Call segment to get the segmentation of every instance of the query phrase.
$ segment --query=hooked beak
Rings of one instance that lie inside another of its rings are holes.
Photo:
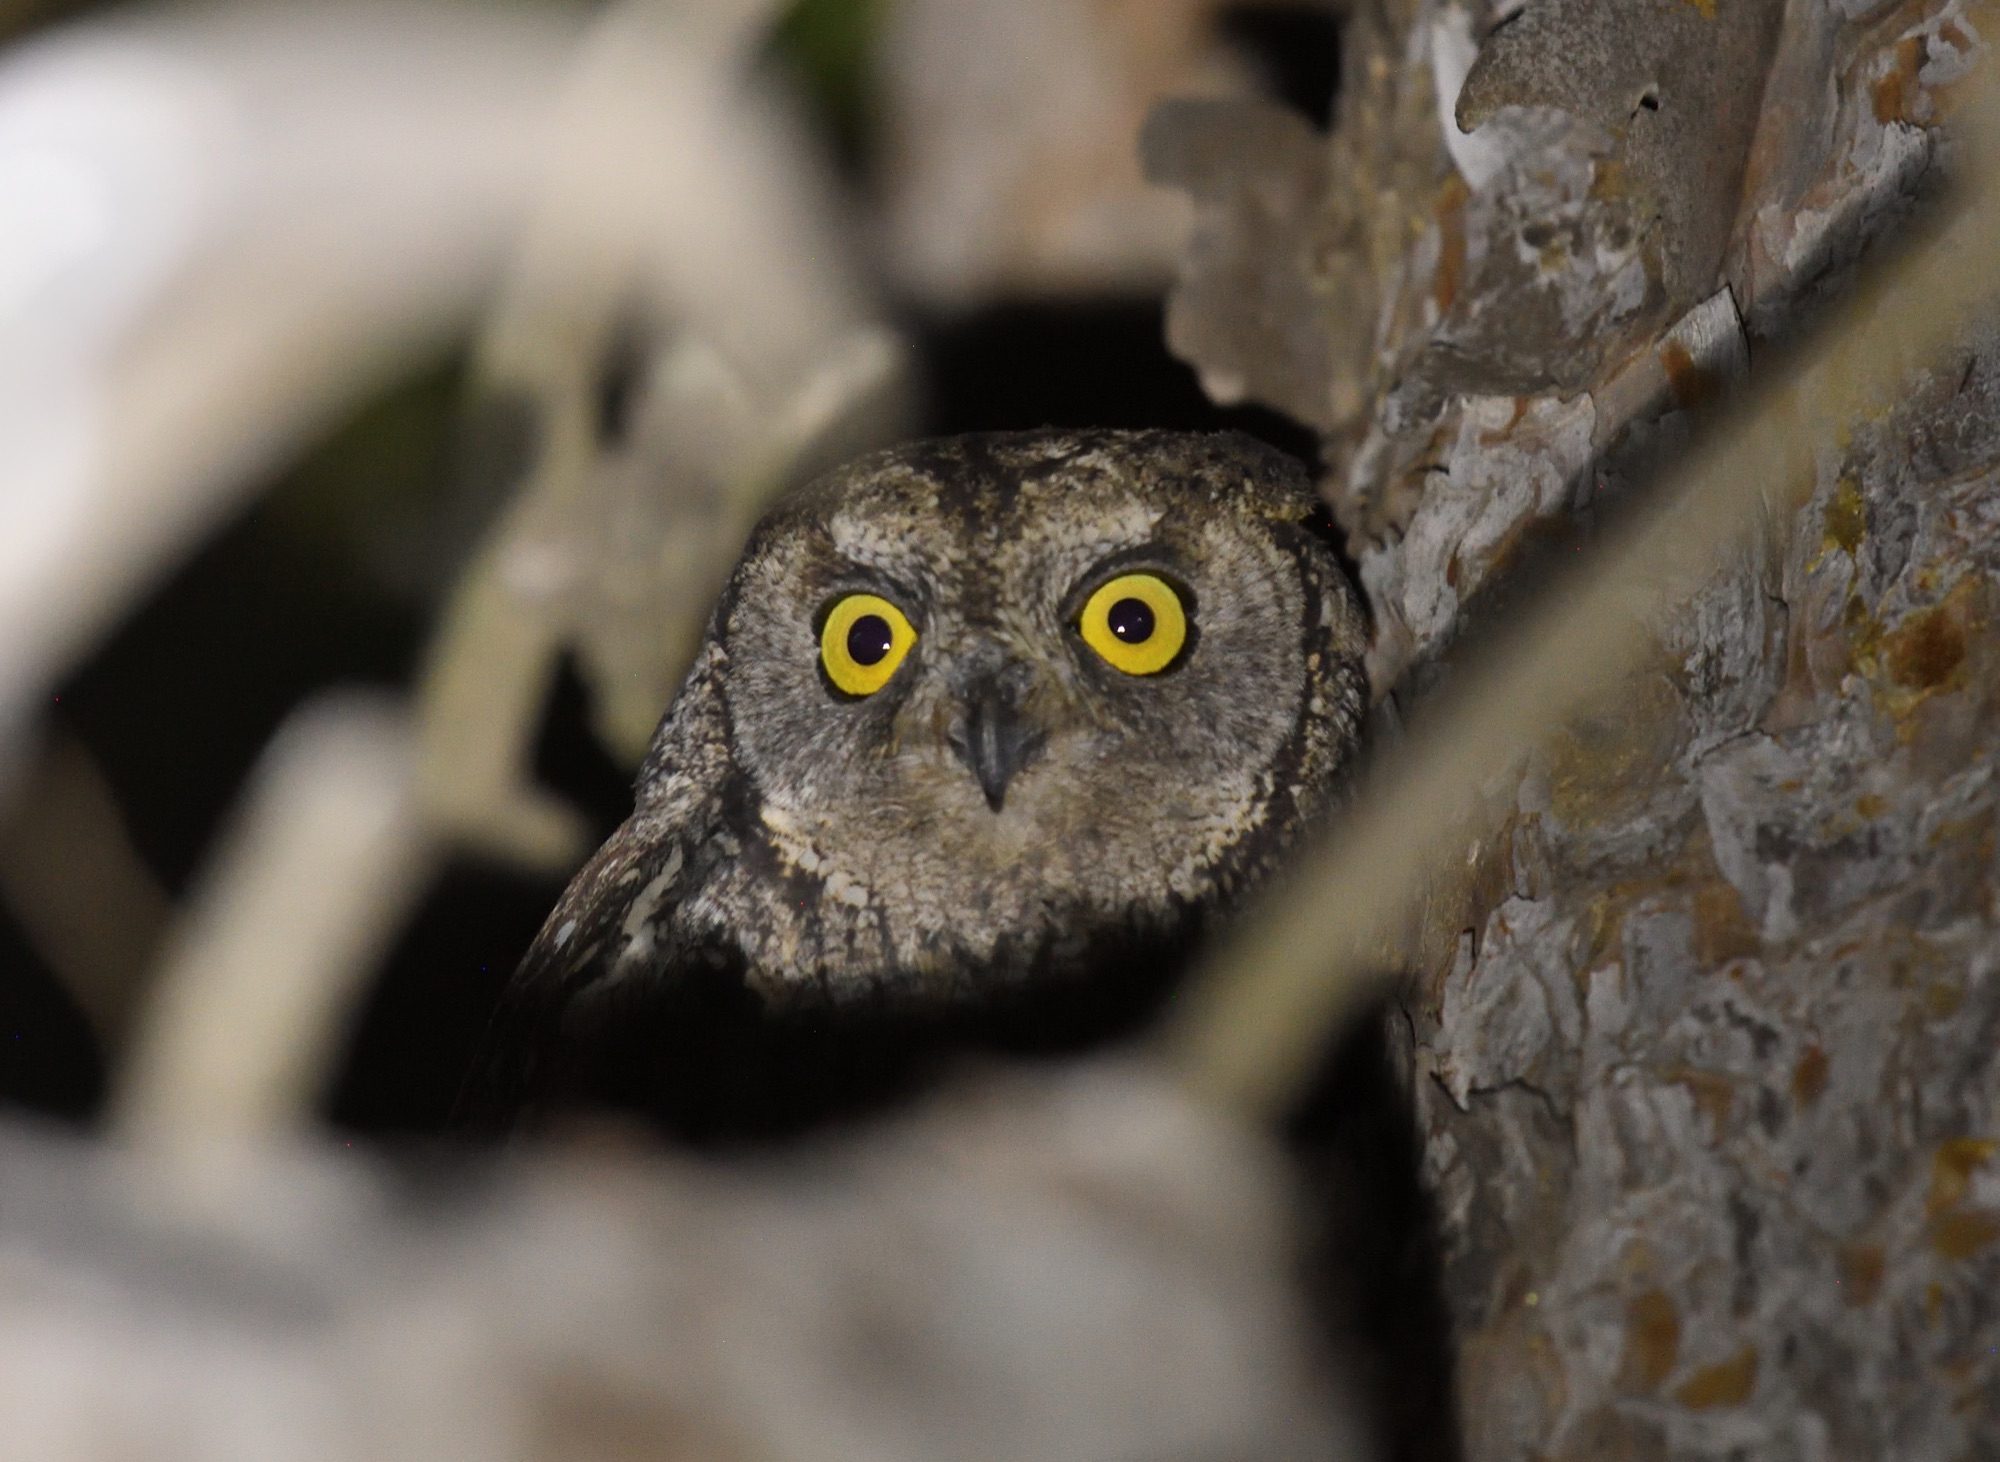
[[[1010,781],[1039,754],[1046,738],[1024,715],[1025,667],[1009,666],[977,675],[964,690],[962,719],[948,738],[954,751],[974,774],[992,811],[1000,812]]]

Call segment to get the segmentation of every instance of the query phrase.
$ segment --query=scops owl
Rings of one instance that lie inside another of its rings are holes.
[[[459,1101],[460,1126],[496,1130],[573,1101],[636,1107],[695,1140],[781,1132],[898,1089],[942,1050],[1066,1050],[1131,1029],[1164,999],[1200,932],[1240,900],[1332,799],[1364,716],[1364,622],[1332,547],[1331,524],[1299,465],[1244,435],[1050,430],[925,441],[864,457],[790,495],[755,530],[638,777],[635,812],[569,885],[503,996]]]

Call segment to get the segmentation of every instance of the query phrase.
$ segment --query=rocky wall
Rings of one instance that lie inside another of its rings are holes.
[[[1910,383],[1907,398],[1821,451],[1801,509],[1731,561],[1658,635],[1653,660],[1524,770],[1499,831],[1469,850],[1467,876],[1411,952],[1405,1025],[1428,1185],[1440,1218],[1469,1458],[1969,1457],[2000,1454],[2000,892],[1993,867],[2000,644],[1990,627],[2000,568],[2000,330],[1972,325],[1962,352]],[[1277,405],[1321,430],[1326,480],[1374,614],[1376,693],[1414,715],[1467,628],[1550,561],[1538,544],[1585,544],[1610,509],[1673,455],[1726,385],[1810,320],[1946,179],[1951,102],[2000,17],[1961,0],[1534,0],[1501,13],[1427,0],[1373,0],[1350,10],[1342,103],[1330,137],[1256,102],[1182,103],[1156,112],[1145,141],[1152,176],[1190,189],[1198,217],[1170,314],[1170,338],[1217,396]]]

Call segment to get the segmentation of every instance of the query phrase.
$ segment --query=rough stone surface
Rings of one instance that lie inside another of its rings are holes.
[[[1945,479],[1914,470],[1921,443],[1964,424],[1960,363],[1827,463],[1784,551],[1721,577],[1663,638],[1661,664],[1532,771],[1469,915],[1504,893],[1444,974],[1415,997],[1417,1096],[1432,1185],[1447,1219],[1447,1280],[1461,1324],[1463,1407],[1473,1457],[1678,1457],[1977,1456],[2000,1446],[1999,1165],[1988,1166],[2000,1128],[2000,913],[1992,869],[2000,664],[1988,625],[2000,558],[2000,442]],[[1991,344],[1972,377],[2000,365]]]
[[[1472,1460],[2000,1456],[2000,882],[1994,871],[2000,731],[2000,329],[1980,325],[1889,409],[1822,450],[1797,512],[1729,560],[1658,633],[1654,657],[1525,768],[1504,822],[1469,851],[1468,875],[1411,946],[1407,1028],[1427,1181],[1441,1222],[1467,1453]],[[1516,16],[1418,0],[1357,5],[1348,26],[1347,93],[1332,137],[1288,176],[1204,194],[1177,301],[1177,349],[1322,429],[1327,480],[1374,613],[1376,693],[1416,705],[1468,628],[1549,559],[1537,546],[1585,544],[1605,512],[1678,451],[1710,399],[1765,345],[1798,330],[1936,185],[1953,98],[2000,18],[1962,0],[1788,0],[1784,5],[1530,1]],[[1226,319],[1316,279],[1331,337],[1245,377]],[[1321,202],[1317,254],[1260,225],[1253,206],[1291,189]],[[1208,175],[1232,176],[1224,130],[1185,112],[1175,123],[1219,149]],[[1328,223],[1342,206],[1375,220],[1374,234]]]

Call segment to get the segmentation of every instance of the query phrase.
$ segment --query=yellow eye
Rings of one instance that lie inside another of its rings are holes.
[[[905,615],[889,601],[873,594],[857,593],[843,597],[828,612],[821,631],[821,655],[826,672],[836,688],[848,695],[865,698],[885,686],[916,640],[916,632]]]
[[[1128,675],[1149,676],[1167,668],[1179,655],[1188,638],[1188,621],[1179,593],[1163,579],[1150,574],[1136,573],[1119,576],[1094,591],[1083,610],[1078,628],[1085,642],[1109,664]]]

